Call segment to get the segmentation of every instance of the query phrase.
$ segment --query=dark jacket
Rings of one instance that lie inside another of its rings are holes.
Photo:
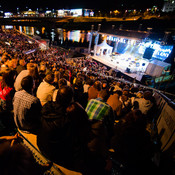
[[[69,135],[69,130],[70,128],[68,126],[69,122],[66,118],[65,109],[64,109],[59,105],[53,102],[47,102],[43,107],[42,112],[41,123],[41,127],[39,133],[37,137],[37,143],[42,153],[52,161],[58,162],[60,164],[58,165],[65,164],[66,164],[66,159],[69,155],[70,153],[69,146],[70,148]]]
[[[39,148],[43,154],[51,160],[60,165],[69,169],[73,170],[78,171],[82,169],[82,158],[83,160],[85,154],[83,146],[85,141],[84,140],[80,138],[85,138],[81,136],[80,136],[78,127],[79,128],[81,128],[81,126],[79,127],[74,124],[71,121],[66,113],[66,109],[65,109],[60,105],[56,103],[52,102],[47,102],[43,107],[42,112],[41,127],[40,131],[38,135],[37,141]]]

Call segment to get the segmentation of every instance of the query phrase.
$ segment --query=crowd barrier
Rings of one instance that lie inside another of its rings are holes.
[[[156,92],[155,92],[154,96],[156,100],[157,106],[158,107],[157,114],[158,117],[156,123],[158,135],[161,142],[161,151],[167,151],[171,154],[174,154],[175,152],[175,104],[169,99],[164,95],[160,93]]]

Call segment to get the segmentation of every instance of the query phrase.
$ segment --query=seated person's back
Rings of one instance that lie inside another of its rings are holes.
[[[36,133],[40,124],[41,110],[41,104],[39,100],[39,99],[32,95],[32,90],[34,85],[33,82],[34,82],[32,77],[31,76],[27,76],[22,79],[21,85],[23,89],[15,93],[13,101],[14,116],[14,120],[16,125],[19,129],[33,133]]]

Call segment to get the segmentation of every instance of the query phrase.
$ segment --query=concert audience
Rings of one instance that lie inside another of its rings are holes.
[[[149,116],[150,112],[155,105],[152,92],[144,90],[140,87],[136,87],[124,81],[117,81],[112,77],[106,77],[109,73],[106,67],[88,58],[77,58],[72,61],[65,59],[69,52],[61,49],[51,47],[46,50],[41,50],[36,42],[15,31],[5,30],[7,31],[0,31],[1,43],[0,41],[1,69],[2,73],[10,68],[17,72],[18,76],[15,78],[15,72],[13,77],[15,81],[14,85],[16,92],[14,96],[9,97],[10,102],[13,99],[13,109],[9,109],[14,115],[14,120],[17,128],[37,135],[37,143],[40,150],[44,155],[52,161],[60,165],[73,170],[81,172],[86,175],[107,174],[105,169],[106,161],[109,157],[109,149],[113,148],[112,158],[116,160],[121,164],[129,171],[136,173],[137,164],[142,167],[141,163],[149,162],[152,155],[150,155],[152,148],[150,136],[146,131],[146,123],[144,115]],[[11,86],[6,86],[13,89],[13,82]],[[34,51],[28,54],[29,49]],[[28,66],[25,70],[25,62]],[[0,84],[1,89],[5,87]],[[3,44],[6,42],[10,44]],[[19,63],[15,62],[17,59]]]

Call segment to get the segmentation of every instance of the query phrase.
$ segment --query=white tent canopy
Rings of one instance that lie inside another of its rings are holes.
[[[100,56],[105,55],[111,55],[112,53],[112,51],[113,47],[109,46],[106,42],[106,40],[104,40],[101,44],[97,45],[97,46],[96,54],[98,55],[102,55]]]

